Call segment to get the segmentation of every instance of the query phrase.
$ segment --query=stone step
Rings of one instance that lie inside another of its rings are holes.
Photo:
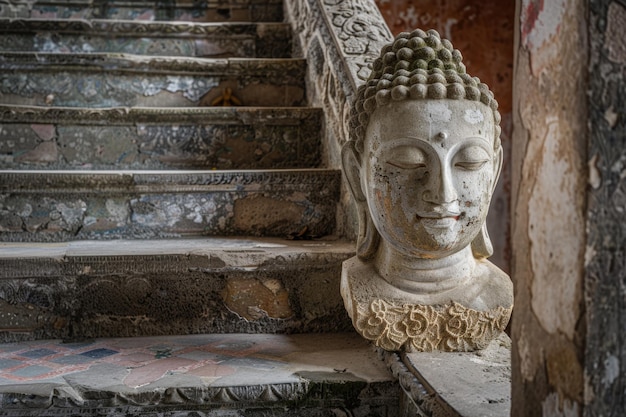
[[[306,61],[302,59],[253,59],[235,58],[221,59],[174,57],[149,57],[120,54],[72,54],[5,52],[0,54],[0,104],[72,107],[184,107],[209,106],[229,88],[237,99],[245,106],[300,106],[306,104],[304,80]]]
[[[282,0],[207,0],[203,1],[189,0],[50,0],[16,0],[18,1],[0,2],[0,16],[12,18],[67,19],[95,19],[163,21],[232,22],[239,21],[270,22],[279,22],[283,20],[283,9]]]
[[[288,58],[291,53],[291,34],[289,25],[285,23],[217,23],[122,21],[99,20],[0,19],[0,30],[1,48],[5,51],[71,53],[99,52],[135,54],[157,56],[278,58]]]
[[[50,169],[237,169],[304,168],[317,167],[320,163],[320,153],[322,113],[321,109],[300,107],[292,108],[211,107],[179,108],[111,108],[105,109],[59,108],[0,105],[0,169],[42,168]]]
[[[221,334],[167,337],[98,339],[77,343],[63,343],[57,340],[0,345],[0,403],[2,415],[15,417],[46,416],[90,416],[113,417],[125,416],[202,417],[269,416],[329,417],[344,416],[400,417],[400,386],[374,350],[353,333],[299,335]]]
[[[354,255],[354,243],[337,240],[291,240],[272,238],[219,238],[149,240],[81,241],[61,243],[0,243],[0,342],[51,338],[74,339],[86,338],[234,332],[257,333],[332,332],[352,329],[341,298],[339,289],[342,261]]]
[[[338,199],[341,176],[340,170],[303,169],[299,170],[187,171],[98,171],[0,170],[0,241],[58,241],[67,240],[170,237],[186,235],[245,235],[286,236],[305,233],[314,236],[322,236],[334,233],[336,204]]]

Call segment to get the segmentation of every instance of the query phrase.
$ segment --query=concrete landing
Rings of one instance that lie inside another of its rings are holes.
[[[418,409],[428,415],[444,415],[454,417],[506,417],[510,415],[511,387],[511,340],[505,333],[498,337],[485,350],[473,352],[436,352],[402,353],[400,359],[406,368],[406,373],[410,377],[404,379],[403,388],[409,398],[402,403],[411,403],[415,405],[404,409]],[[392,367],[397,365],[398,361],[388,360]],[[401,414],[407,417],[415,414],[405,411]]]
[[[70,343],[52,340],[0,345],[0,416],[77,415],[120,416],[163,415],[225,416],[248,415],[328,415],[397,416],[399,388],[393,377],[371,347],[357,335],[352,333],[293,335],[233,334],[101,339]],[[245,409],[257,412],[273,410],[270,414],[246,414]],[[334,408],[350,414],[334,414]]]

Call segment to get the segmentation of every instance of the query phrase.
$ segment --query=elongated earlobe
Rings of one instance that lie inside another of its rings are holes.
[[[481,230],[471,244],[472,252],[475,258],[480,259],[490,257],[493,253],[493,246],[488,233],[486,222],[482,226]],[[499,176],[501,172],[503,153],[502,147],[500,147],[494,156],[494,173],[491,191],[491,196],[494,193]]]
[[[350,141],[343,146],[342,153],[342,159],[343,171],[345,175],[351,192],[357,205],[357,213],[359,226],[359,230],[357,238],[357,255],[363,260],[371,259],[376,252],[379,244],[380,236],[373,224],[369,211],[365,195],[361,186],[360,171],[361,167],[356,149],[354,146],[354,142]]]
[[[356,149],[353,141],[349,141],[343,146],[341,155],[342,157],[342,161],[343,171],[345,175],[351,192],[356,201],[361,202],[366,200],[365,195],[361,187],[360,174],[360,169],[361,167]]]
[[[486,258],[490,257],[493,253],[493,247],[492,243],[488,234],[487,227],[486,223],[484,223],[477,237],[473,240],[471,244],[472,252],[475,258],[480,259]]]

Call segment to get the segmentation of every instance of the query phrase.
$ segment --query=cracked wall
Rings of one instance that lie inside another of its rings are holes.
[[[512,273],[516,287],[516,302],[512,330],[513,345],[512,352],[512,416],[621,416],[625,414],[623,322],[625,285],[624,251],[626,236],[623,219],[626,150],[624,110],[626,49],[623,34],[626,27],[626,8],[618,1],[558,0],[549,2],[540,0],[519,0],[518,13],[513,112],[512,207],[513,212]]]
[[[586,60],[585,0],[573,0],[566,9],[562,1],[523,0],[519,3],[519,39],[516,54],[516,69],[514,81],[512,182],[513,240],[512,273],[516,287],[515,310],[512,328],[513,391],[512,416],[579,416],[582,409],[583,397],[582,363],[584,354],[580,337],[584,335],[583,294],[585,223],[587,100]]]

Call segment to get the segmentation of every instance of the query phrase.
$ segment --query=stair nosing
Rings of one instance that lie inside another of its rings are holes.
[[[20,18],[0,17],[0,23],[9,23],[0,27],[0,33],[29,33],[33,31],[58,31],[64,33],[90,33],[116,36],[120,34],[134,34],[141,35],[162,34],[163,27],[181,27],[185,26],[204,28],[241,27],[264,27],[273,26],[281,28],[291,28],[288,22],[264,22],[248,21],[220,22],[176,21],[144,21],[124,19],[80,18],[75,19],[69,18],[56,18],[52,19],[38,18]],[[94,27],[94,24],[106,26],[116,26],[120,27],[113,35],[108,32],[103,32],[100,28]],[[137,32],[130,30],[124,30],[125,28],[142,27],[142,26],[155,27],[155,29],[145,32]],[[182,30],[174,35],[187,34],[191,36],[205,37],[208,33],[192,33]],[[82,27],[70,28],[62,27],[62,24],[74,24]],[[32,23],[33,28],[21,26],[20,25]],[[167,32],[165,37],[173,33]],[[60,28],[54,28],[55,23]],[[41,27],[35,26],[41,23]]]
[[[74,53],[70,54],[58,53],[22,52],[0,51],[0,69],[8,73],[24,71],[43,72],[55,69],[60,71],[77,72],[91,72],[106,71],[110,73],[137,73],[160,74],[195,74],[209,76],[216,74],[225,74],[236,76],[243,74],[252,76],[267,75],[267,68],[277,68],[291,66],[295,66],[302,71],[307,64],[306,58],[246,58],[240,57],[218,58],[137,55],[124,53]]]
[[[301,168],[303,169],[245,170],[96,170],[0,170],[0,193],[15,195],[22,194],[54,195],[60,193],[66,195],[104,195],[113,193],[156,194],[176,194],[209,192],[218,193],[278,191],[297,190],[306,185],[325,186],[329,189],[338,189],[342,171],[336,169],[316,168]]]
[[[208,120],[209,123],[238,121],[242,124],[248,124],[271,114],[275,116],[272,121],[282,125],[281,121],[290,120],[300,121],[311,115],[318,115],[323,113],[323,108],[312,106],[250,106],[224,107],[215,106],[197,107],[120,107],[122,106],[97,108],[89,107],[40,106],[0,104],[0,121],[6,123],[66,124],[82,124],[119,122],[121,124],[135,124],[140,122],[155,124],[171,122],[180,122],[180,117],[185,117],[188,121],[207,122],[207,117],[211,115],[219,116],[219,120]],[[159,120],[142,120],[159,115]],[[290,113],[306,113],[302,117],[294,116]],[[262,119],[265,124],[272,124],[270,120]],[[239,117],[244,115],[248,120],[244,121]]]

